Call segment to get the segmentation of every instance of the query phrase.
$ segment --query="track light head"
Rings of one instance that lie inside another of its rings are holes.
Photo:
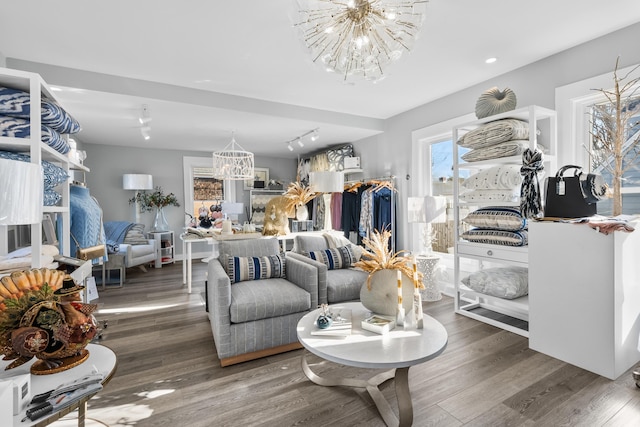
[[[287,147],[289,151],[293,152],[292,151],[294,150],[291,144],[291,142],[289,142]]]
[[[300,137],[297,138],[297,143],[301,148],[304,147],[304,143],[302,142],[302,138]]]
[[[314,129],[311,137],[311,141],[315,142],[316,141],[319,139],[319,129],[315,128],[317,129]]]

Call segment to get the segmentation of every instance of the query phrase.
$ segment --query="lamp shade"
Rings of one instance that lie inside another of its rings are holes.
[[[41,166],[34,163],[4,159],[0,159],[0,201],[0,225],[36,224],[42,222],[43,208],[43,176]]]
[[[325,193],[340,192],[344,192],[344,175],[342,172],[328,171],[309,172],[309,184],[315,192]]]
[[[123,189],[128,190],[153,190],[153,182],[152,175],[144,174],[123,174]]]
[[[243,212],[244,207],[243,203],[224,202],[222,203],[221,204],[221,209],[223,214],[228,214],[226,215],[235,214],[242,214]]]

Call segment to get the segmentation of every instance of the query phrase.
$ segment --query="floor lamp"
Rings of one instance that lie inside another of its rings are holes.
[[[434,235],[431,226],[434,223],[446,223],[446,198],[442,196],[427,196],[425,197],[409,197],[408,202],[408,223],[415,223],[424,224],[422,233],[425,252],[416,255],[416,262],[419,270],[423,275],[423,284],[425,288],[422,292],[422,297],[423,301],[439,301],[442,297],[437,285],[435,275],[440,258],[439,256],[434,254],[432,250],[432,244],[434,239]]]
[[[152,175],[146,174],[123,174],[123,189],[128,190],[135,190],[135,194],[134,198],[135,202],[135,223],[141,223],[139,204],[138,199],[138,195],[140,190],[153,190],[153,182]]]

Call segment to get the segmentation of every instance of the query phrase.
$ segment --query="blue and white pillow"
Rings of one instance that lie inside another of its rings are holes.
[[[81,129],[80,124],[58,104],[44,97],[41,100],[41,123],[54,130],[62,134],[78,133]],[[30,94],[24,91],[0,86],[0,115],[2,115],[30,120]]]
[[[348,268],[352,266],[356,261],[356,257],[351,247],[347,245],[339,247],[307,252],[303,252],[302,254],[309,258],[322,263],[326,265],[329,270]]]
[[[0,136],[20,138],[29,138],[31,130],[30,121],[24,119],[13,117],[0,115]],[[66,154],[70,151],[70,147],[68,143],[59,133],[43,124],[41,126],[41,141],[62,154]]]
[[[41,162],[43,170],[44,190],[52,189],[57,186],[67,181],[69,177],[68,173],[62,168],[46,160],[42,160]],[[0,151],[0,158],[11,160],[15,160],[27,162],[31,161],[30,157],[31,156],[19,153]]]
[[[514,231],[490,229],[475,228],[462,233],[460,237],[470,242],[520,247],[528,245],[528,234],[527,230],[522,230]]]
[[[61,194],[52,189],[45,189],[43,193],[43,205],[46,206],[55,206],[62,198]]]
[[[243,281],[267,279],[272,278],[285,278],[285,256],[283,252],[277,255],[258,257],[236,257],[228,255],[222,255],[219,259],[230,279],[231,284]]]
[[[521,213],[519,209],[512,207],[492,206],[478,209],[468,214],[462,221],[472,226],[487,229],[494,229],[512,231],[522,230],[527,228],[527,219]]]

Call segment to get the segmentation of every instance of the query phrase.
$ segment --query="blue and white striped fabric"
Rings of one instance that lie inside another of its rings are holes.
[[[528,246],[528,230],[522,230],[515,231],[503,230],[474,228],[461,234],[460,237],[467,241],[479,243],[500,245],[509,246]]]
[[[79,132],[81,129],[80,124],[58,104],[46,98],[42,98],[41,103],[41,120],[42,124],[62,134],[70,134]],[[30,93],[19,90],[0,86],[0,115],[30,120]]]
[[[280,254],[260,257],[236,257],[225,255],[222,264],[230,279],[231,284],[243,281],[256,280],[274,278],[285,278],[285,255],[281,252]]]
[[[348,268],[355,262],[355,256],[350,246],[341,246],[343,247],[332,248],[308,252],[303,252],[303,255],[316,261],[321,262],[326,265],[328,270]]]
[[[491,206],[478,209],[468,214],[462,221],[474,227],[486,229],[492,229],[512,231],[516,231],[526,229],[528,224],[527,220],[522,214],[518,208],[503,206]]]
[[[0,136],[14,137],[19,138],[29,138],[31,129],[30,122],[29,120],[7,116],[0,115]],[[43,124],[41,126],[41,139],[44,143],[62,154],[66,154],[70,151],[70,147],[68,143],[59,133]]]

